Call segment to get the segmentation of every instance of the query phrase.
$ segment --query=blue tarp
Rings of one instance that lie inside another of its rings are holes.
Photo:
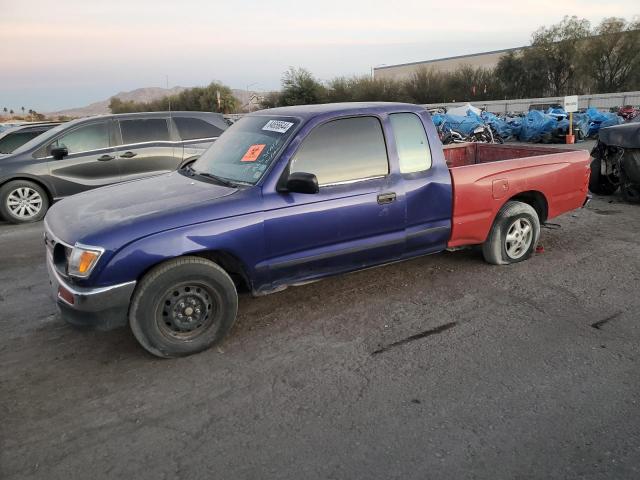
[[[616,125],[623,123],[623,119],[615,113],[603,112],[598,111],[595,107],[589,107],[585,114],[588,118],[589,122],[589,127],[587,136],[591,137],[595,137],[599,131],[600,128]]]
[[[518,140],[528,142],[536,143],[544,141],[549,141],[551,136],[556,128],[558,121],[553,117],[537,110],[532,110],[523,118],[521,130],[518,136]]]
[[[505,140],[510,139],[514,134],[512,126],[505,120],[490,112],[485,111],[481,113],[481,118],[497,132],[497,134]],[[519,131],[519,124],[518,129]]]
[[[559,107],[550,107],[545,113],[555,118],[560,121],[568,117],[568,114],[563,108]]]
[[[585,113],[574,113],[573,116],[574,127],[574,131],[576,136],[581,136],[581,138],[585,138],[588,136],[590,123],[589,116]]]
[[[431,115],[435,125],[439,126],[444,123],[443,128],[446,132],[452,129],[465,135],[469,135],[476,127],[484,125],[484,123],[480,117],[470,112],[474,116],[461,116],[445,114],[437,114]]]
[[[433,114],[432,118],[436,126],[443,125],[444,131],[455,130],[467,136],[478,126],[489,125],[504,139],[516,138],[521,141],[536,143],[545,142],[560,141],[557,137],[568,134],[569,126],[568,114],[562,107],[549,108],[546,112],[535,110],[530,111],[523,117],[508,117],[502,118],[492,113],[484,111],[479,115],[468,109],[466,116],[461,116],[448,114]],[[600,128],[623,123],[623,119],[615,113],[601,112],[595,108],[591,107],[584,113],[573,113],[573,130],[578,138],[585,138],[589,136],[596,136]]]

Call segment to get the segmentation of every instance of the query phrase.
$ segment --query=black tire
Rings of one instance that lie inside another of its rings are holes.
[[[590,164],[590,168],[589,189],[592,193],[600,195],[612,195],[616,191],[618,187],[610,182],[607,178],[601,175],[600,160],[598,159],[593,159]]]
[[[540,222],[536,210],[528,204],[516,201],[509,201],[499,211],[487,239],[482,246],[482,250],[485,261],[491,264],[498,265],[512,264],[526,260],[531,256],[538,242],[540,234]],[[528,230],[522,227],[529,227]],[[513,240],[508,241],[508,237]]]
[[[212,261],[198,257],[188,256],[170,260],[157,266],[148,272],[139,283],[134,293],[129,310],[129,325],[136,339],[149,353],[162,358],[170,358],[184,356],[205,350],[221,340],[233,325],[236,317],[238,302],[237,292],[233,281],[223,269]]]
[[[48,193],[39,185],[33,182],[24,180],[14,180],[6,183],[0,189],[0,217],[11,223],[20,224],[35,222],[43,219],[50,205]]]

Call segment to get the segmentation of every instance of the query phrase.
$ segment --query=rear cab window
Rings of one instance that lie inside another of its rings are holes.
[[[399,158],[400,173],[416,173],[430,169],[432,162],[431,153],[426,133],[421,119],[415,113],[397,113],[389,115]]]
[[[365,116],[339,119],[330,121],[317,127],[309,133],[292,159],[290,166],[290,173],[303,172],[316,175],[319,185],[324,186],[356,181],[385,176],[389,173],[388,157],[381,123],[377,117]]]

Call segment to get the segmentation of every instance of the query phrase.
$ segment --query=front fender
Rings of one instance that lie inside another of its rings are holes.
[[[265,257],[263,214],[259,212],[169,230],[150,235],[132,242],[114,253],[100,269],[91,283],[97,286],[105,286],[138,280],[150,269],[161,262],[177,257],[208,252],[222,252],[232,255],[240,261],[248,278],[252,285],[260,285],[268,281],[265,273],[256,274],[255,265]]]

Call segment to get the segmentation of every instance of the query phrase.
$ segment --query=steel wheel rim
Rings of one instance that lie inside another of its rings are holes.
[[[512,259],[518,259],[525,255],[529,249],[531,245],[533,237],[533,227],[530,221],[525,218],[519,218],[512,223],[508,229],[505,239],[505,249],[508,256]]]
[[[43,199],[39,192],[32,188],[28,187],[19,187],[9,193],[6,202],[6,206],[13,216],[20,218],[33,218],[39,214],[43,205]]]
[[[186,282],[165,290],[156,310],[156,323],[161,333],[168,338],[184,341],[191,341],[196,339],[210,328],[216,321],[219,302],[217,293],[206,285],[198,282]]]

